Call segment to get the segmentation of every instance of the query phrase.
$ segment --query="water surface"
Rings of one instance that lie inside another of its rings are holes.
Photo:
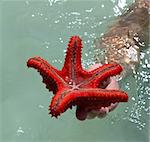
[[[116,16],[121,14],[123,10],[127,8],[127,5],[131,4],[132,0],[93,0],[89,1],[85,0],[58,0],[32,1],[23,0],[17,1],[7,1],[3,0],[0,4],[0,46],[1,60],[0,65],[1,69],[0,96],[0,141],[3,142],[85,142],[141,142],[148,142],[149,127],[148,122],[149,118],[150,80],[150,56],[150,49],[143,50],[141,53],[141,63],[137,71],[132,74],[128,75],[125,79],[120,82],[121,88],[125,90],[129,93],[129,102],[120,104],[120,106],[107,117],[104,119],[99,119],[89,120],[82,122],[78,121],[75,117],[75,108],[64,113],[59,119],[51,118],[48,114],[48,108],[52,95],[45,87],[39,74],[34,70],[26,68],[26,62],[28,58],[38,55],[45,59],[55,66],[60,69],[63,65],[64,57],[67,44],[70,36],[75,35],[81,36],[83,40],[83,58],[82,62],[84,67],[87,68],[94,63],[93,54],[93,42],[95,38],[103,35],[103,33],[107,31],[109,25],[114,22]]]

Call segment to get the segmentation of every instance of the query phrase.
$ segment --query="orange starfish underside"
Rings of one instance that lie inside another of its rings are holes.
[[[94,109],[98,109],[102,107],[106,107],[111,105],[111,103],[122,102],[127,102],[128,100],[128,96],[125,92],[118,90],[108,90],[104,88],[100,87],[103,81],[104,81],[112,76],[119,74],[122,70],[122,67],[118,64],[106,64],[91,71],[86,71],[86,70],[82,68],[81,61],[81,52],[82,46],[81,39],[77,36],[73,36],[70,40],[68,46],[66,54],[65,61],[63,68],[60,70],[58,70],[46,61],[40,57],[36,57],[30,58],[27,62],[27,66],[35,69],[39,72],[43,79],[43,83],[46,83],[46,88],[50,90],[48,91],[53,91],[54,95],[51,102],[49,107],[50,113],[51,115],[56,117],[67,110],[69,108],[70,108],[75,105],[80,108],[85,108],[90,110]]]

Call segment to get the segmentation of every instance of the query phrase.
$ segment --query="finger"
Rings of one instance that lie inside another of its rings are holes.
[[[108,108],[109,108],[109,112],[113,111],[118,105],[119,103],[117,101],[116,103],[112,103]]]
[[[76,117],[77,119],[82,121],[86,119],[87,118],[87,114],[88,112],[84,109],[77,106],[76,113]]]
[[[89,112],[87,112],[83,110],[78,110],[78,117],[80,121],[80,119],[85,120],[86,118],[89,119],[93,119],[97,116],[99,118],[103,118],[107,116],[108,112],[113,111],[118,105],[118,103],[113,103],[115,104],[112,104],[108,107],[102,107],[101,109],[93,110]],[[112,77],[108,79],[104,81],[103,81],[100,87],[100,88],[104,86],[105,86],[106,89],[119,89],[119,85],[116,79],[114,78],[116,77]],[[91,66],[89,70],[89,71],[94,69],[100,66],[102,66],[102,64],[96,64],[92,66]]]
[[[115,79],[115,77],[110,77],[110,82],[109,79],[103,82],[104,86],[106,86],[106,84],[108,84],[107,86],[106,89],[119,89],[119,85],[116,79]],[[90,72],[91,70],[95,69],[103,65],[101,63],[99,63],[92,66],[89,69]],[[109,83],[109,84],[108,83]]]
[[[97,115],[98,114],[94,113],[92,111],[87,114],[87,119],[94,119]]]
[[[107,89],[113,89],[118,90],[119,89],[119,85],[116,79],[114,78],[116,77],[111,77],[110,80],[110,82],[106,88]]]
[[[92,111],[96,113],[98,118],[102,118],[106,117],[107,113],[108,115],[109,109],[108,107],[102,107],[102,108],[98,110],[94,110]]]

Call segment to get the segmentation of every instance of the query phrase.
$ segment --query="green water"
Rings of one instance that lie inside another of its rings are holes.
[[[150,88],[149,83],[150,75],[149,71],[150,67],[150,63],[149,58],[150,52],[149,48],[141,53],[141,63],[138,70],[135,74],[130,75],[120,82],[121,87],[129,93],[129,102],[125,104],[121,104],[116,110],[111,113],[104,119],[87,120],[82,122],[77,120],[75,117],[75,108],[66,112],[60,117],[58,119],[52,118],[48,115],[48,108],[52,95],[45,87],[39,74],[34,70],[26,68],[26,62],[29,57],[32,57],[37,55],[42,57],[58,68],[61,69],[64,59],[64,53],[70,36],[75,35],[80,35],[83,40],[83,64],[86,68],[93,63],[92,57],[93,53],[93,42],[96,37],[100,37],[107,29],[107,26],[111,24],[119,13],[125,8],[124,1],[127,5],[133,2],[130,0],[122,0],[122,7],[120,6],[119,11],[117,11],[118,1],[112,0],[75,0],[62,0],[20,1],[7,1],[4,0],[0,2],[0,51],[1,55],[0,66],[1,71],[0,82],[0,142],[149,142],[149,110]]]

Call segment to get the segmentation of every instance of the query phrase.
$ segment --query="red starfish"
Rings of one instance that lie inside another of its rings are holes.
[[[105,80],[112,76],[119,74],[122,70],[122,67],[118,64],[106,64],[89,72],[83,69],[81,63],[81,50],[82,46],[81,39],[77,36],[73,36],[70,40],[68,46],[64,65],[62,69],[63,70],[58,70],[52,66],[46,61],[43,59],[39,57],[30,58],[27,63],[27,67],[32,67],[38,70],[43,78],[43,82],[46,84],[46,88],[47,88],[55,94],[52,99],[51,103],[49,107],[51,115],[56,117],[67,110],[67,109],[72,107],[73,105],[77,105],[77,107],[89,109],[89,110],[93,109],[97,109],[102,107],[106,107],[111,105],[111,103],[120,102],[127,102],[128,100],[128,96],[125,92],[117,90],[108,90],[101,88],[99,88],[101,83]]]

